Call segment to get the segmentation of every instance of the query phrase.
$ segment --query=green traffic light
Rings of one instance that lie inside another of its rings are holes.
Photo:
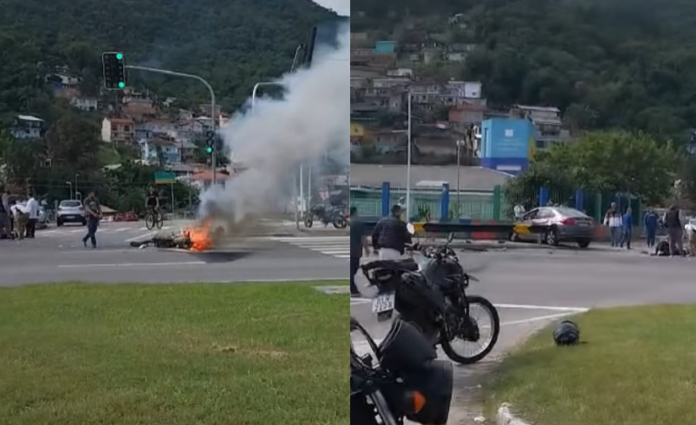
[[[213,148],[211,147],[207,147],[206,149],[207,153],[211,153],[213,152]]]
[[[125,83],[123,82],[119,82],[118,85],[118,87],[122,89],[125,88]]]
[[[116,57],[118,60],[122,60],[123,59],[123,55],[122,53],[118,53],[117,52]]]

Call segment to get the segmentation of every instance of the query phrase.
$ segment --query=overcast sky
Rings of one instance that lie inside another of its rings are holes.
[[[315,2],[324,7],[333,10],[339,14],[343,16],[350,16],[350,0],[314,0]]]

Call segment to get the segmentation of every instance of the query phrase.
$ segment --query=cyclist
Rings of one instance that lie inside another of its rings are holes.
[[[160,203],[159,194],[155,188],[151,187],[148,195],[146,201],[146,209],[147,213],[152,213],[153,219],[157,220],[159,216],[160,207]]]

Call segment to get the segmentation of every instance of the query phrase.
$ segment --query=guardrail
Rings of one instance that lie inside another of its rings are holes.
[[[417,234],[434,235],[445,235],[450,233],[454,233],[460,238],[479,240],[507,240],[513,233],[522,234],[541,234],[545,232],[546,228],[542,226],[535,226],[520,224],[500,222],[486,222],[472,221],[470,222],[416,222],[412,223]],[[377,223],[377,220],[364,220],[366,231],[371,233]]]

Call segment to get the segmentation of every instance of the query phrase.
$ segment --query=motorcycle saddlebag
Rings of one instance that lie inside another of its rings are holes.
[[[441,360],[434,360],[426,367],[421,370],[402,375],[407,389],[415,390],[421,393],[425,399],[425,403],[423,407],[418,413],[407,415],[408,420],[421,424],[440,425],[447,424],[453,392],[453,367],[451,361]]]
[[[382,367],[392,372],[401,374],[410,371],[414,371],[418,370],[431,361],[437,358],[437,353],[434,347],[420,331],[412,325],[399,319],[394,320],[390,329],[383,341],[379,346],[379,362]]]

